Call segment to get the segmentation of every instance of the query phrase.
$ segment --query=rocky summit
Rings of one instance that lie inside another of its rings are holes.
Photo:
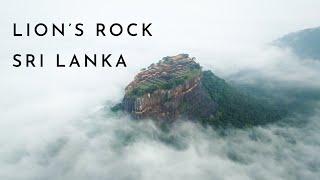
[[[137,74],[132,82],[125,88],[125,95],[121,104],[123,110],[128,112],[138,119],[148,118],[164,120],[173,120],[183,116],[192,116],[193,110],[187,111],[187,106],[191,103],[195,110],[199,111],[198,107],[208,106],[206,107],[211,111],[202,111],[203,116],[213,116],[215,112],[215,102],[208,100],[208,95],[201,91],[201,79],[202,73],[200,65],[195,62],[195,58],[191,58],[186,54],[181,54],[176,56],[166,57],[155,64],[151,64],[148,68],[142,69],[140,73]]]
[[[277,111],[266,103],[240,92],[235,88],[231,86],[222,79],[216,76],[210,71],[202,71],[202,67],[195,61],[195,58],[191,57],[187,54],[180,54],[178,55],[165,57],[156,63],[152,64],[148,67],[143,69],[136,75],[134,79],[125,89],[125,94],[122,102],[112,108],[113,111],[121,110],[126,112],[136,119],[145,119],[147,118],[156,120],[173,121],[180,118],[185,118],[200,121],[206,124],[219,125],[232,125],[241,127],[264,123],[279,117]]]

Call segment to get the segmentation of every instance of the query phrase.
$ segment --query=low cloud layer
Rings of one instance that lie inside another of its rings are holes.
[[[320,162],[317,157],[320,150],[319,131],[320,111],[310,117],[294,117],[299,121],[309,122],[307,124],[301,125],[287,123],[286,125],[273,125],[245,130],[226,130],[222,137],[217,131],[208,128],[204,128],[193,123],[182,121],[176,123],[170,131],[161,131],[152,121],[133,121],[124,116],[114,116],[102,109],[88,116],[57,127],[53,126],[40,132],[35,125],[25,129],[36,132],[32,137],[26,137],[19,139],[6,139],[1,149],[0,164],[0,176],[5,179],[149,179],[271,179],[316,179],[320,174]]]

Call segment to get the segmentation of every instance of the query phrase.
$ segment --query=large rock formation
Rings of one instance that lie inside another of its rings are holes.
[[[126,87],[124,97],[122,102],[112,108],[113,111],[121,110],[127,112],[137,119],[141,119],[148,118],[158,120],[172,121],[182,117],[199,121],[203,123],[218,126],[230,125],[240,127],[246,127],[258,124],[264,124],[268,122],[277,120],[281,117],[281,113],[277,107],[264,100],[254,98],[241,92],[227,83],[222,79],[213,74],[211,71],[203,71],[200,65],[195,62],[195,58],[191,58],[186,54],[180,54],[180,55],[162,58],[158,63],[150,65],[147,69],[143,69],[137,74],[132,82]]]
[[[156,64],[152,64],[148,68],[143,70],[135,76],[134,80],[126,87],[125,91],[126,93],[120,107],[134,116],[133,117],[140,119],[147,118],[169,120],[173,120],[183,116],[193,117],[193,111],[200,111],[201,116],[209,117],[214,115],[216,109],[216,105],[202,88],[201,83],[202,73],[200,65],[196,63],[194,58],[190,58],[187,54],[180,54],[180,55],[169,57],[165,57]],[[198,107],[207,107],[202,111],[196,108]],[[191,104],[193,108],[189,108]]]

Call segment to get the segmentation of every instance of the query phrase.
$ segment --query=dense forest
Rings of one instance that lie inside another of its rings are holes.
[[[282,117],[287,114],[286,108],[283,107],[279,104],[272,100],[269,100],[252,96],[241,91],[225,82],[226,81],[222,79],[213,74],[211,71],[204,71],[202,79],[202,85],[214,102],[215,101],[218,105],[218,109],[215,117],[211,118],[202,118],[201,121],[206,124],[217,126],[226,126],[245,127],[249,127],[253,125],[259,125],[264,124],[278,120]]]

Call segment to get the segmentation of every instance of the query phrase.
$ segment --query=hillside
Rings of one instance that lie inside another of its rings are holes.
[[[302,30],[297,32],[291,33],[282,37],[275,41],[275,44],[281,47],[290,48],[296,54],[300,57],[303,58],[310,58],[320,60],[320,27],[316,27],[318,28],[314,28]]]

